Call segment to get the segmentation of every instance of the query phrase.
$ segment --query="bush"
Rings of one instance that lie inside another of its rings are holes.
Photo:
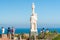
[[[59,35],[53,39],[51,40],[60,40],[60,35]]]

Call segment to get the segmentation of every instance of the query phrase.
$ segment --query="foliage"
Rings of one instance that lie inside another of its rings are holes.
[[[53,39],[51,40],[60,40],[60,35],[59,35]]]
[[[38,35],[38,39],[43,39],[45,37],[45,33],[41,33]]]

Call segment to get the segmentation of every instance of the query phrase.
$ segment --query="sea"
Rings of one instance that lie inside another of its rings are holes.
[[[26,34],[30,33],[30,28],[15,28],[15,34],[17,34],[26,33]],[[57,31],[56,32],[60,33],[60,28],[49,28],[47,29],[51,32]],[[42,28],[37,28],[38,32],[39,33],[40,33]],[[2,30],[0,28],[0,34],[2,34]],[[7,29],[5,29],[5,34],[7,34]],[[44,30],[45,33],[46,29],[46,27]]]

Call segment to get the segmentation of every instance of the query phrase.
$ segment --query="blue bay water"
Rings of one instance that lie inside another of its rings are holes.
[[[18,34],[19,33],[29,33],[31,31],[29,30],[31,29],[27,28],[18,29],[20,28],[16,29],[16,32],[14,32]],[[49,28],[47,29],[51,32],[56,31],[59,33],[60,33],[60,28]],[[42,28],[38,28],[37,31],[38,29],[38,33],[40,33]],[[46,31],[46,29],[43,30]]]
[[[15,28],[15,32],[16,34],[25,33],[29,33],[30,32],[30,28]],[[55,30],[56,31],[59,33],[60,33],[60,28],[48,28],[49,31],[52,32]],[[38,32],[39,34],[42,28],[38,28]],[[7,33],[7,29],[5,29],[5,35]],[[0,33],[1,35],[2,31],[0,28]],[[47,30],[45,29],[44,29],[45,31]]]

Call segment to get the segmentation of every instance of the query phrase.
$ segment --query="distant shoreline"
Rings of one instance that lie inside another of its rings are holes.
[[[30,30],[30,28],[15,28],[15,34],[19,34],[24,33],[29,34]],[[55,31],[59,33],[60,33],[60,28],[49,28],[47,29],[51,32]],[[42,28],[38,28],[38,33],[40,33]],[[7,29],[5,29],[5,34],[7,34]],[[0,34],[2,34],[1,28],[0,30]],[[46,28],[43,30],[46,31]]]

